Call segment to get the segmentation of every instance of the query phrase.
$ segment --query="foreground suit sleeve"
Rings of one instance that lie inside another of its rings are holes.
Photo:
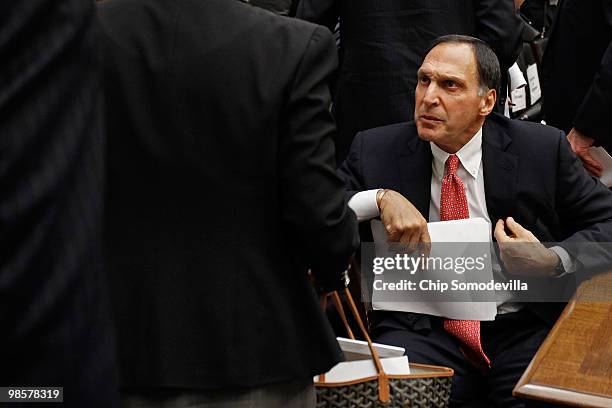
[[[608,145],[612,140],[612,126],[610,123],[610,112],[612,112],[612,42],[611,40],[602,58],[600,67],[574,119],[574,127],[587,136],[596,140],[597,142]],[[604,19],[609,32],[612,31],[612,0],[601,0],[603,11],[602,19]],[[580,63],[579,61],[565,61],[569,64]]]
[[[335,172],[334,153],[332,137],[336,129],[329,108],[331,101],[328,86],[329,76],[337,66],[336,49],[332,36],[325,28],[317,27],[314,31],[295,74],[286,110],[283,115],[286,119],[286,124],[281,130],[280,155],[281,159],[280,168],[283,195],[282,202],[283,219],[303,238],[298,242],[306,249],[306,261],[320,279],[333,278],[346,269],[348,259],[358,245],[357,227],[355,215],[345,204],[343,184]]]
[[[349,153],[343,164],[339,167],[338,172],[345,182],[347,201],[351,199],[358,192],[366,190],[366,188],[361,171],[361,157],[363,142],[362,132],[357,133],[353,142]]]
[[[515,10],[514,2],[511,0],[476,0],[475,8],[476,12],[477,33],[477,37],[486,42],[492,47],[499,59],[502,72],[505,72],[516,60],[521,50],[523,25]]]
[[[0,385],[64,386],[66,408],[92,407],[111,408],[119,405],[114,375],[113,339],[101,259],[102,205],[104,186],[104,141],[100,117],[93,1],[89,0],[30,0],[0,3],[0,161]]]

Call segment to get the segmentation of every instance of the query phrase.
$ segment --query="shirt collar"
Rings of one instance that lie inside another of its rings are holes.
[[[473,137],[456,153],[462,166],[474,179],[477,179],[482,157],[482,126]],[[450,154],[441,149],[435,144],[435,143],[429,142],[434,160],[434,173],[440,180],[444,175],[445,164]]]

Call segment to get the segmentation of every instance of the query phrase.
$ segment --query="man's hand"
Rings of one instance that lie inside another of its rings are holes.
[[[428,246],[431,242],[427,227],[427,222],[418,210],[404,197],[399,193],[392,190],[385,190],[383,194],[379,194],[377,198],[377,203],[379,207],[381,220],[387,232],[389,242],[397,242],[407,244],[410,250],[416,249],[418,244],[422,243]]]
[[[551,250],[547,248],[528,230],[524,228],[511,217],[508,217],[505,222],[500,219],[497,223],[495,228],[494,235],[498,242],[500,249],[500,254],[501,260],[510,274],[525,276],[550,277],[556,275],[556,267],[559,261],[559,257]],[[504,227],[507,227],[511,234],[507,234]]]
[[[599,177],[603,174],[603,166],[591,156],[589,149],[593,144],[595,140],[586,136],[574,128],[573,127],[567,136],[568,141],[574,153],[580,157],[586,170],[592,175]]]

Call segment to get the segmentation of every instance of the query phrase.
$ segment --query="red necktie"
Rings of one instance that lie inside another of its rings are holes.
[[[460,178],[456,173],[459,164],[459,160],[457,156],[453,154],[448,157],[446,164],[446,173],[442,181],[440,205],[440,221],[463,219],[469,218],[469,213],[467,200],[464,185]],[[480,338],[480,321],[474,320],[456,320],[444,319],[444,329],[463,343],[462,351],[470,361],[478,367],[482,369],[490,367],[490,360],[483,351]]]

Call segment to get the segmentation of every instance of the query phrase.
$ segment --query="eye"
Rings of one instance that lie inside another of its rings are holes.
[[[430,82],[429,77],[428,77],[425,75],[420,75],[418,79],[419,79],[419,83],[422,84],[426,85],[427,84]]]
[[[454,89],[458,87],[458,85],[455,81],[451,80],[446,80],[445,83],[446,87],[449,88]]]

